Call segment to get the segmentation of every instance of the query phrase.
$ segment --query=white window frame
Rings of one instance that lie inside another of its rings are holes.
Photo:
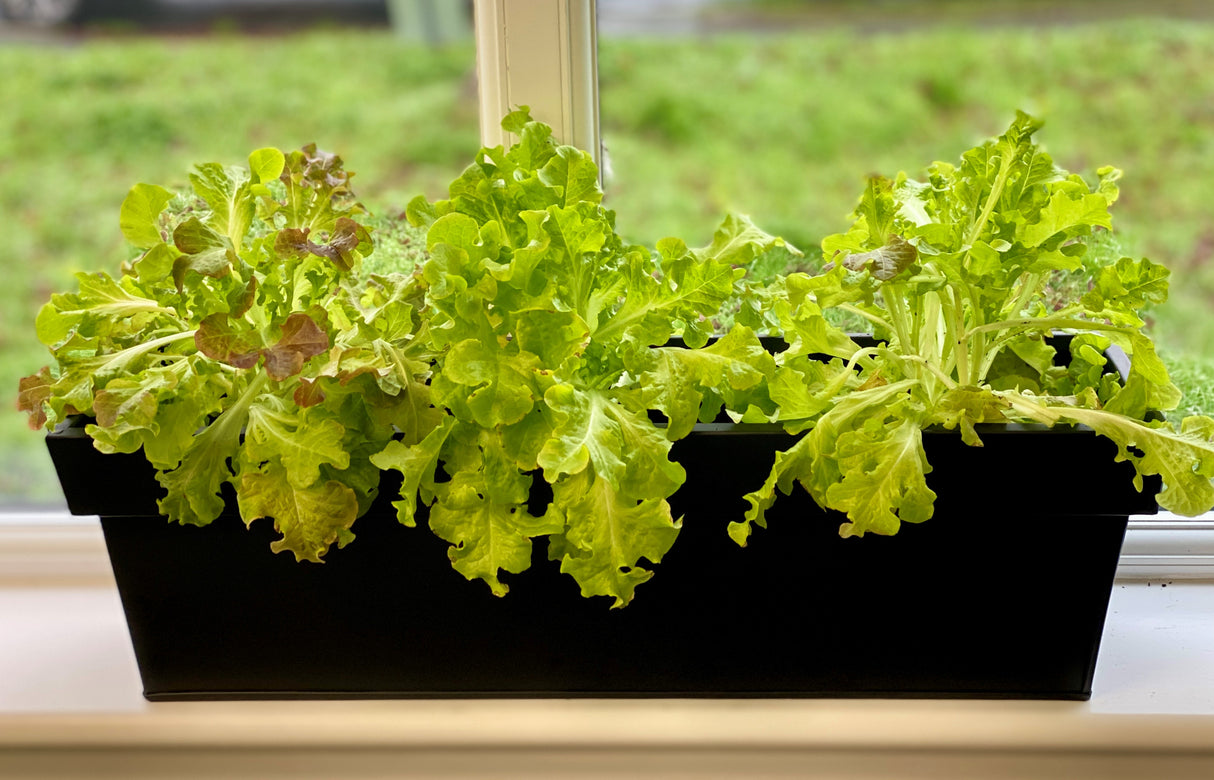
[[[475,13],[481,137],[483,145],[493,147],[511,142],[500,126],[500,119],[516,106],[529,105],[533,117],[550,125],[557,140],[590,151],[598,163],[600,155],[596,22],[596,0],[475,0]]]
[[[509,143],[499,121],[511,108],[528,104],[534,117],[553,126],[555,138],[591,151],[600,159],[600,149],[595,0],[474,0],[482,142],[489,147]],[[38,513],[0,512],[0,585],[85,584],[109,580],[109,566],[97,519],[59,512]],[[1117,576],[1122,580],[1214,580],[1214,512],[1196,520],[1165,513],[1131,518]]]

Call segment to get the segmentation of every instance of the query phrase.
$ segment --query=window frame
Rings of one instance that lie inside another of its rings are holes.
[[[601,158],[597,56],[597,0],[474,0],[481,138],[484,146],[491,147],[508,144],[510,140],[499,124],[502,117],[516,106],[528,105],[533,117],[550,125],[557,140],[590,151],[598,163]]]

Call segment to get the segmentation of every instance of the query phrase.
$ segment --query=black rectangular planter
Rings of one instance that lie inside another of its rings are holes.
[[[157,485],[143,455],[111,456],[96,453],[81,426],[64,428],[47,439],[73,513],[100,515],[148,699],[541,696],[856,696],[1086,699],[1090,694],[1095,661],[1128,514],[1155,512],[1154,491],[1134,492],[1130,464],[1114,462],[1115,446],[1084,429],[1008,426],[983,429],[984,449],[966,448],[956,433],[928,431],[929,484],[939,495],[934,519],[890,537],[839,538],[839,517],[822,512],[802,490],[779,501],[744,550],[727,538],[726,525],[744,512],[743,494],[762,484],[775,452],[794,441],[774,426],[701,425],[671,453],[687,468],[688,481],[672,500],[676,516],[684,515],[681,537],[628,608],[610,611],[607,599],[586,600],[537,543],[531,571],[506,578],[512,591],[502,600],[451,570],[443,543],[424,527],[403,528],[389,505],[398,485],[386,476],[376,506],[354,526],[358,539],[317,566],[270,553],[271,522],[260,521],[247,531],[233,511],[206,528],[172,526],[156,513]]]

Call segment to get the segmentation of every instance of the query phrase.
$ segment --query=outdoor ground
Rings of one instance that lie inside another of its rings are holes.
[[[622,232],[638,242],[673,234],[700,245],[727,208],[745,210],[760,224],[811,251],[823,235],[840,229],[868,173],[918,172],[934,159],[952,159],[981,138],[1000,132],[1020,107],[1048,120],[1041,137],[1060,164],[1089,176],[1101,165],[1114,164],[1126,171],[1117,212],[1125,250],[1166,263],[1174,269],[1173,300],[1155,313],[1154,332],[1190,395],[1185,405],[1214,412],[1214,50],[1214,21],[1184,3],[1162,3],[1170,18],[1139,19],[1119,5],[1078,2],[1066,18],[1053,20],[1038,2],[1025,22],[942,13],[924,19],[886,2],[883,15],[835,16],[753,18],[764,32],[692,37],[677,29],[601,40],[602,123],[613,172],[607,195]],[[388,30],[328,30],[243,38],[229,27],[217,34],[143,35],[136,30],[86,29],[0,45],[0,217],[7,284],[0,288],[0,386],[15,396],[17,379],[44,363],[44,351],[33,338],[32,319],[50,292],[68,288],[73,270],[115,269],[127,255],[117,225],[118,206],[135,181],[182,184],[192,162],[213,160],[236,164],[257,146],[294,147],[312,141],[344,155],[367,206],[382,213],[396,212],[418,191],[438,197],[478,146],[472,43],[441,50],[406,46]],[[28,431],[16,410],[0,415],[0,495],[24,502],[55,501],[57,493],[39,435]],[[767,3],[786,16],[792,3]]]

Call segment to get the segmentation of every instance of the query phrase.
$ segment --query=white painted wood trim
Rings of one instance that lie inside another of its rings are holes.
[[[1214,512],[1198,518],[1186,518],[1162,511],[1157,515],[1132,518],[1123,547],[1117,575],[1119,581],[1214,580]]]
[[[596,21],[596,0],[475,0],[475,11],[481,136],[484,146],[507,145],[511,140],[500,127],[500,119],[520,104],[529,106],[533,117],[552,126],[557,140],[590,151],[597,162],[600,158]]]
[[[98,518],[75,516],[61,512],[13,512],[0,514],[0,587],[29,586],[87,586],[112,584],[113,577]]]
[[[45,585],[49,586],[103,584],[113,580],[97,517],[78,517],[62,512],[10,513],[0,516],[0,587],[18,585]],[[1155,516],[1136,516],[1131,518],[1117,574],[1118,582],[1214,581],[1214,513],[1197,518],[1185,518],[1166,513]]]

